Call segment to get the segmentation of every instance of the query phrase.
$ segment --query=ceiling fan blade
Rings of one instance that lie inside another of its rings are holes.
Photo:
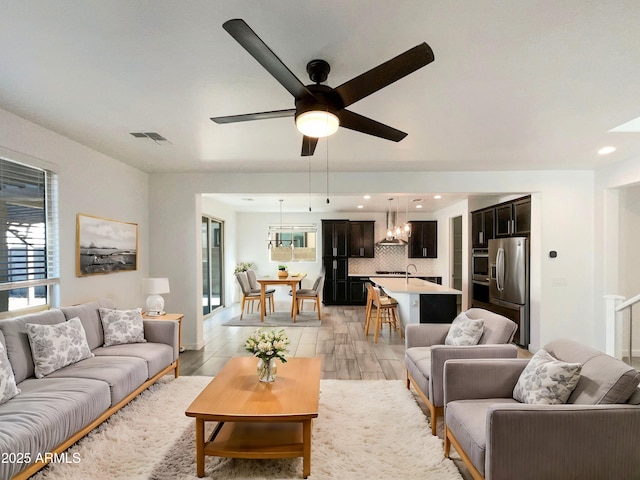
[[[340,122],[340,126],[363,133],[389,140],[398,142],[407,136],[407,133],[401,131],[381,123],[348,110],[343,109],[338,114]]]
[[[383,88],[430,63],[434,61],[434,55],[432,50],[425,42],[413,48],[374,68],[346,82],[335,89],[339,94],[343,101],[345,107],[346,107]]]
[[[223,28],[277,80],[282,85],[297,99],[314,98],[313,94],[306,88],[303,84],[286,66],[277,56],[242,19],[233,19],[223,23]]]
[[[285,110],[281,110],[262,112],[245,114],[228,116],[214,117],[210,119],[217,124],[222,124],[267,119],[289,117],[294,116],[296,111],[295,109],[287,109]]]
[[[316,147],[318,142],[318,137],[312,137],[304,136],[303,139],[301,156],[313,156]]]

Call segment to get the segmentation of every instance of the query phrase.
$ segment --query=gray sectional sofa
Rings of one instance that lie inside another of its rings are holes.
[[[46,465],[47,453],[61,453],[160,378],[171,372],[178,376],[179,339],[177,321],[143,320],[144,342],[120,344],[104,347],[105,340],[99,308],[115,309],[111,300],[100,300],[95,302],[13,318],[0,320],[0,342],[4,347],[20,393],[0,405],[0,450],[6,459],[0,463],[0,479],[26,479]],[[54,371],[37,379],[38,367],[34,363],[30,341],[27,334],[27,324],[48,325],[62,324],[76,317],[80,319],[92,356]]]

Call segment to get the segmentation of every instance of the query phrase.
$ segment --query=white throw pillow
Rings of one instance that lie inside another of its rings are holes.
[[[445,339],[445,345],[464,346],[473,345],[477,345],[482,335],[484,328],[484,321],[480,319],[470,319],[463,311],[454,319]]]
[[[513,392],[513,398],[521,403],[534,404],[564,404],[567,400],[579,381],[582,365],[578,363],[569,363],[557,360],[544,350],[539,350],[532,358],[521,374]]]
[[[140,308],[132,310],[120,310],[100,308],[99,311],[103,327],[104,337],[104,347],[121,344],[138,343],[145,343],[142,313]]]
[[[37,378],[41,378],[66,366],[94,356],[88,345],[85,331],[79,318],[75,317],[65,322],[51,325],[31,324],[25,324],[27,334],[31,348],[34,365],[34,373]]]
[[[19,394],[20,390],[17,388],[13,371],[7,356],[6,350],[3,344],[0,341],[0,404],[2,404]]]

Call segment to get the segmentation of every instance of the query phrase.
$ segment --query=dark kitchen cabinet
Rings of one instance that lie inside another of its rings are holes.
[[[349,220],[322,220],[323,269],[324,267],[325,280],[323,292],[323,302],[327,305],[343,305],[348,304],[349,300],[348,253]]]
[[[531,226],[531,204],[530,197],[524,197],[495,207],[495,236],[498,238],[503,237],[529,235]]]
[[[349,279],[349,303],[352,305],[365,305],[367,296],[367,283],[370,283],[369,277],[355,277],[351,276]]]
[[[472,212],[472,248],[488,248],[488,240],[495,238],[495,210],[492,206],[491,208],[485,209],[478,211]]]
[[[323,262],[325,277],[324,289],[322,295],[324,305],[345,305],[349,303],[349,288],[348,261],[348,257],[323,257]]]
[[[437,258],[437,221],[411,221],[411,235],[408,240],[408,258]]]
[[[374,258],[374,247],[375,243],[374,232],[375,221],[349,221],[349,249],[348,253],[349,257]]]
[[[451,323],[453,319],[457,316],[457,296],[448,294],[420,294],[420,323]]]
[[[342,256],[346,257],[348,254],[348,244],[349,220],[322,220],[323,257],[331,256],[334,257]]]

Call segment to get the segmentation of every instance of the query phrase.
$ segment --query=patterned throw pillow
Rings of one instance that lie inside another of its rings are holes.
[[[463,311],[454,319],[445,339],[445,345],[463,346],[474,345],[478,344],[484,329],[484,321],[480,319],[475,320],[468,317]]]
[[[4,403],[15,396],[21,391],[17,388],[13,371],[8,359],[5,347],[1,342],[0,345],[0,404]]]
[[[31,347],[34,364],[34,373],[37,378],[41,378],[66,366],[94,356],[88,345],[85,331],[79,318],[75,317],[65,322],[51,325],[25,324],[26,331]]]
[[[145,343],[143,321],[141,309],[129,310],[119,310],[100,308],[99,311],[103,327],[104,335],[104,347],[121,344],[136,343]]]
[[[544,350],[539,350],[532,358],[520,376],[513,392],[513,398],[523,403],[532,404],[564,404],[567,400],[579,381],[582,365],[578,363],[569,363],[557,360]]]

